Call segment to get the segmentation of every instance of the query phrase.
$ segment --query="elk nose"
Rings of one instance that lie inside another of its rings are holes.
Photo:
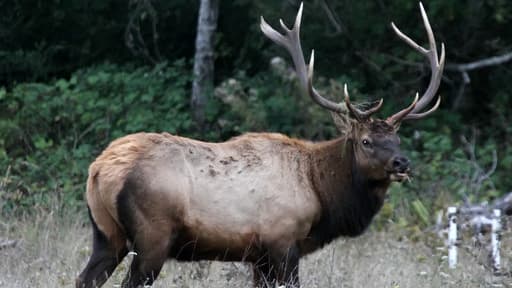
[[[394,170],[401,173],[405,172],[409,167],[409,161],[406,157],[400,156],[395,156],[392,161],[392,165]]]

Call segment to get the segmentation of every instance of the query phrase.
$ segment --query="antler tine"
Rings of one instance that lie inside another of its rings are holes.
[[[378,104],[375,106],[365,111],[363,111],[357,108],[351,104],[347,86],[347,84],[344,84],[344,98],[346,105],[349,110],[359,122],[367,119],[381,108],[383,103],[383,99],[381,98]]]
[[[411,113],[411,112],[416,106],[419,98],[419,94],[417,92],[414,100],[410,106],[393,115],[389,117],[388,118],[386,121],[391,124],[394,125],[402,121],[405,116]]]
[[[422,19],[424,23],[424,26],[426,30],[428,39],[429,39],[429,45],[430,51],[433,55],[433,57],[436,61],[438,60],[437,53],[437,48],[435,38],[427,15],[423,5],[422,2],[419,2],[420,10],[421,16],[422,14]]]
[[[322,107],[323,107],[333,112],[341,113],[346,111],[342,105],[338,104],[327,99],[321,96],[317,90],[314,87],[312,83],[313,79],[314,69],[314,50],[312,50],[308,67],[308,74],[307,78],[308,80],[307,85],[308,93],[313,100]]]
[[[441,101],[441,97],[439,96],[435,104],[430,110],[420,113],[413,113],[407,114],[405,118],[404,119],[410,120],[414,120],[423,118],[429,115],[433,112],[437,110],[437,109],[440,105]]]
[[[318,104],[322,107],[331,111],[340,113],[344,111],[344,107],[321,96],[312,85],[314,58],[314,51],[312,52],[310,60],[309,69],[306,66],[300,42],[300,27],[303,9],[303,3],[301,3],[299,10],[297,14],[293,28],[289,29],[281,19],[280,24],[284,31],[284,35],[274,29],[261,17],[260,27],[263,33],[274,42],[283,47],[288,51],[292,58],[295,68],[302,90],[306,93]]]
[[[419,119],[424,117],[435,111],[439,107],[440,101],[440,96],[435,105],[429,110],[425,112],[419,113],[422,110],[429,104],[434,97],[440,85],[442,74],[444,69],[445,59],[445,47],[443,42],[441,45],[441,55],[438,59],[437,46],[433,32],[424,8],[421,2],[419,3],[420,9],[424,25],[429,41],[429,48],[428,50],[418,44],[398,29],[394,23],[391,23],[392,27],[397,35],[405,42],[420,53],[426,57],[429,61],[432,73],[429,85],[424,94],[420,98],[413,109],[407,114],[403,114],[404,110],[409,110],[410,106],[388,118],[388,121],[397,121],[412,119]]]

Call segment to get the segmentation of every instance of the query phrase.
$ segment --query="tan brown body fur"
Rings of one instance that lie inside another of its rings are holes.
[[[117,233],[119,226],[124,229],[117,209],[119,196],[125,184],[138,186],[137,191],[130,189],[125,191],[138,194],[125,196],[142,201],[128,201],[138,229],[146,229],[145,233],[156,233],[149,230],[162,230],[162,226],[184,229],[196,242],[196,253],[214,248],[225,253],[243,252],[251,246],[251,242],[262,243],[271,243],[306,237],[310,227],[319,212],[318,198],[310,191],[309,172],[305,164],[308,150],[314,145],[287,138],[278,134],[248,134],[224,143],[215,144],[202,142],[166,134],[141,133],[127,136],[113,142],[97,159],[91,166],[87,198],[93,217],[101,231],[113,239],[127,236]],[[290,177],[288,171],[296,171],[297,175]]]

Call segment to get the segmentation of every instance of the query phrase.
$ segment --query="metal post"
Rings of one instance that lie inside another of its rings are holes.
[[[457,208],[455,207],[448,207],[447,212],[448,219],[449,221],[448,244],[448,267],[452,269],[456,267],[457,261],[457,249],[456,245],[457,235]]]
[[[501,225],[500,221],[501,215],[501,210],[495,208],[493,212],[492,225],[491,244],[492,250],[491,255],[493,271],[495,273],[499,273],[501,268],[500,249],[500,245]]]

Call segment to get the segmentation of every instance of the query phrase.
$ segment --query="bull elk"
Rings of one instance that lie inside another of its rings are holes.
[[[299,287],[298,267],[300,258],[341,236],[355,237],[363,233],[383,204],[386,192],[391,182],[408,179],[409,161],[400,151],[397,131],[402,121],[423,118],[438,109],[440,97],[430,110],[424,111],[436,94],[440,83],[445,57],[444,44],[439,59],[434,37],[426,14],[420,2],[420,9],[429,40],[429,49],[422,48],[392,24],[397,35],[429,60],[432,73],[430,83],[422,97],[417,96],[411,105],[384,120],[371,117],[382,106],[382,100],[370,109],[362,110],[351,103],[346,86],[344,104],[339,104],[322,97],[313,86],[313,52],[309,65],[305,64],[299,37],[302,13],[302,3],[291,30],[281,21],[284,34],[277,32],[261,18],[261,29],[265,35],[290,53],[302,90],[323,108],[331,111],[342,136],[333,140],[315,143],[272,133],[249,133],[222,143],[208,143],[163,133],[136,133],[113,141],[89,167],[86,196],[93,229],[93,252],[86,267],[77,279],[76,287],[93,287],[102,285],[127,253],[132,249],[136,254],[121,287],[138,287],[152,284],[167,258],[183,261],[212,260],[249,262],[253,268],[255,285],[262,288],[276,284]]]

